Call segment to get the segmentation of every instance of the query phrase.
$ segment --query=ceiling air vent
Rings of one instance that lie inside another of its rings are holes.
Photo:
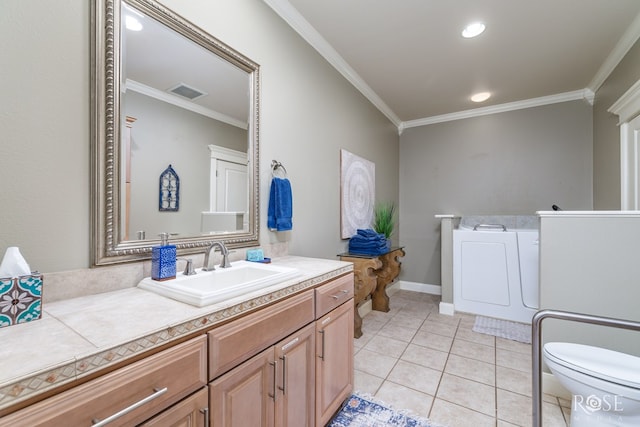
[[[179,83],[179,84],[167,90],[169,92],[191,100],[195,100],[206,95],[206,93],[183,83]]]

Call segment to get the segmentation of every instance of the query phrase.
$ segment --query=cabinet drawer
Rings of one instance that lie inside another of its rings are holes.
[[[354,296],[354,277],[353,272],[349,274],[335,279],[315,289],[315,319],[319,318],[340,305]]]
[[[292,297],[215,329],[209,333],[209,379],[212,380],[252,356],[314,320],[314,290],[310,290]]]
[[[30,406],[0,419],[0,426],[26,425],[30,426],[90,426],[97,421],[101,421],[121,411],[147,399],[146,403],[141,404],[131,411],[109,423],[109,427],[138,424],[202,387],[206,384],[206,336],[199,337],[166,350]]]

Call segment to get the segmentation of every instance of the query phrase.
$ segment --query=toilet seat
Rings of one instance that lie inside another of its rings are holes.
[[[581,373],[609,382],[636,389],[640,389],[640,358],[638,357],[602,348],[572,343],[551,342],[544,345],[543,351],[545,356],[556,363]]]

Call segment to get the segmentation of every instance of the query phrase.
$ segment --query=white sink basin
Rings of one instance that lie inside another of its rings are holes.
[[[230,268],[217,268],[213,271],[204,271],[197,269],[197,274],[189,276],[178,273],[176,279],[163,281],[157,281],[147,277],[138,284],[139,287],[179,301],[201,307],[225,300],[285,281],[299,275],[298,269],[245,261],[235,261]]]

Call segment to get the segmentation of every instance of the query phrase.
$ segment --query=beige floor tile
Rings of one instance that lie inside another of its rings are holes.
[[[418,416],[426,418],[428,417],[433,401],[433,396],[386,380],[375,395],[375,398],[380,400],[397,409],[405,409]]]
[[[437,334],[430,332],[419,330],[413,338],[412,343],[434,349],[442,351],[449,352],[452,346],[453,338]]]
[[[478,360],[488,363],[495,363],[495,350],[492,346],[487,346],[456,338],[453,342],[451,352],[453,354]]]
[[[431,321],[453,325],[457,326],[460,320],[460,316],[458,315],[452,315],[454,316],[440,314],[436,312],[431,312],[433,313],[430,313],[427,319]]]
[[[500,348],[496,348],[496,364],[505,367],[520,370],[526,372],[532,372],[532,364],[531,355],[529,354],[520,353],[507,350]]]
[[[491,386],[445,373],[444,373],[437,391],[436,397],[482,413],[489,416],[494,417],[496,405],[495,402],[495,388]]]
[[[532,395],[532,376],[531,372],[526,372],[501,366],[496,366],[496,386],[502,389],[514,392],[531,397]]]
[[[375,395],[375,394],[383,383],[384,379],[375,376],[359,370],[354,370],[354,391],[356,391],[370,394],[371,395]]]
[[[442,372],[402,360],[399,360],[387,377],[387,380],[431,395],[435,395]]]
[[[400,359],[413,363],[433,369],[443,371],[447,361],[448,353],[441,351],[413,344],[409,344],[402,355]]]
[[[416,329],[411,329],[391,324],[386,324],[378,333],[378,335],[385,336],[406,342],[410,342],[416,333]]]
[[[498,419],[523,427],[528,427],[532,425],[532,398],[497,388],[497,411]],[[559,406],[543,402],[543,412],[542,423],[544,427],[566,427],[563,414]]]
[[[480,333],[467,329],[462,328],[462,329],[459,328],[455,336],[456,339],[464,339],[464,340],[492,347],[495,347],[495,337],[490,335]]]
[[[525,354],[530,355],[532,354],[532,348],[531,344],[527,344],[499,337],[496,337],[496,347],[511,351]]]
[[[507,422],[502,420],[498,420],[497,423],[497,427],[519,427],[514,424],[510,423]]]
[[[494,427],[496,422],[495,418],[449,402],[436,398],[433,405],[429,418],[432,422],[449,427]]]
[[[374,319],[370,319],[368,315],[363,318],[362,326],[362,330],[363,334],[374,334],[378,333],[387,322],[382,321]]]
[[[416,330],[420,328],[420,327],[424,321],[422,318],[410,315],[400,312],[392,318],[389,322],[389,324],[397,325],[398,326]]]
[[[403,353],[408,345],[408,343],[403,341],[396,340],[385,336],[375,335],[363,348],[367,350],[376,352],[390,357],[399,358]]]
[[[464,378],[483,383],[491,386],[495,386],[495,365],[477,360],[464,357],[453,354],[450,354],[446,363],[445,372]]]
[[[449,337],[454,337],[458,328],[457,325],[448,324],[432,321],[427,318],[422,325],[420,329],[422,331],[426,331]]]
[[[354,368],[361,371],[381,378],[385,378],[393,368],[397,361],[397,359],[364,349],[361,349],[354,357]]]

